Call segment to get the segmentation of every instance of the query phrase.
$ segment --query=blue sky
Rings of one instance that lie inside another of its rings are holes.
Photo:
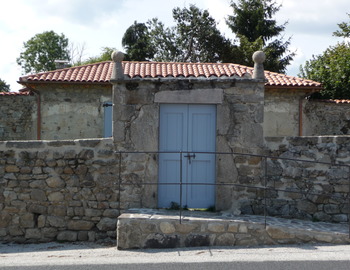
[[[99,54],[102,47],[113,47],[122,50],[121,41],[124,31],[135,21],[144,22],[156,16],[167,26],[173,26],[172,11],[173,7],[187,7],[192,3],[203,9],[208,9],[210,14],[219,23],[218,27],[228,37],[233,39],[234,35],[230,31],[225,24],[225,18],[233,12],[229,6],[230,0],[95,0],[12,0],[10,1],[0,1],[0,9],[2,13],[0,19],[0,78],[4,80],[11,85],[11,91],[17,91],[22,87],[16,82],[22,74],[20,67],[15,62],[22,49],[23,43],[38,33],[51,30],[57,33],[62,33],[76,46],[85,46],[84,54],[85,58]],[[289,66],[287,74],[296,76],[299,70],[299,66],[314,55],[322,53],[326,48],[342,40],[331,35],[338,28],[337,24],[344,21],[349,22],[350,5],[348,0],[275,0],[283,6],[277,14],[277,20],[279,24],[289,21],[284,34],[285,38],[292,37],[290,49],[296,52],[297,54],[291,66]]]

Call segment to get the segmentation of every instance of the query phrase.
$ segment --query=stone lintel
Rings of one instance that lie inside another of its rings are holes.
[[[196,90],[186,90],[166,91],[162,91],[155,94],[154,103],[163,103],[186,104],[223,104],[223,89],[198,89]]]

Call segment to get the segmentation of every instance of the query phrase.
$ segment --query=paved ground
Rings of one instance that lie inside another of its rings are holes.
[[[267,246],[256,248],[186,248],[166,250],[138,250],[120,251],[114,246],[104,246],[91,243],[68,244],[54,243],[47,243],[43,244],[28,244],[24,245],[12,244],[0,244],[0,269],[72,269],[71,265],[76,269],[122,269],[111,266],[124,266],[124,269],[152,269],[154,265],[160,269],[175,269],[181,265],[186,266],[181,269],[209,269],[213,266],[223,266],[215,269],[231,269],[227,267],[235,265],[243,267],[238,269],[279,269],[283,266],[288,266],[287,269],[295,269],[299,268],[306,269],[317,266],[317,269],[330,269],[328,264],[339,265],[333,269],[350,269],[350,245],[309,245],[287,246]],[[159,264],[168,266],[159,268]]]

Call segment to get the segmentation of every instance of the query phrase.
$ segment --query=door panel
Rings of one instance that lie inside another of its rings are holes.
[[[182,156],[182,180],[184,184],[182,190],[182,204],[192,208],[204,208],[215,205],[215,185],[199,185],[204,183],[215,184],[215,155],[206,153],[197,153],[200,152],[215,152],[216,109],[215,105],[182,105],[167,104],[160,107],[160,151],[170,152],[168,151],[184,152]],[[161,153],[159,164],[159,178],[158,201],[159,207],[169,207],[172,202],[180,203],[180,190],[179,186],[166,184],[173,183],[180,183],[180,162],[181,158],[179,153]]]

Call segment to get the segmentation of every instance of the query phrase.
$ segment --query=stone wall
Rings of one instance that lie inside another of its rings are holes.
[[[270,245],[293,244],[306,244],[324,243],[331,244],[346,244],[350,243],[348,229],[347,225],[339,224],[316,223],[309,221],[288,221],[281,218],[267,218],[265,227],[264,217],[252,216],[237,216],[228,214],[188,211],[183,211],[181,221],[177,211],[171,211],[143,209],[131,209],[118,218],[117,245],[118,249],[147,248],[168,248],[189,247],[212,246],[249,246]]]
[[[5,241],[28,242],[42,242],[55,240],[62,241],[94,241],[105,239],[109,237],[115,239],[117,215],[119,215],[118,208],[118,160],[114,152],[114,147],[111,139],[92,140],[60,141],[16,141],[0,142],[0,240]]]
[[[36,124],[37,105],[35,96],[23,95],[2,95],[0,98],[0,141],[11,140],[21,140],[36,139]]]
[[[267,187],[272,188],[267,191],[267,209],[268,215],[275,215],[285,217],[337,222],[348,222],[349,207],[350,175],[350,169],[349,165],[350,157],[349,149],[350,141],[350,137],[344,136],[321,137],[270,137],[266,138],[266,142],[269,156],[278,157],[275,159],[271,158],[267,160]],[[253,203],[248,199],[246,206],[241,208],[243,213],[263,214],[264,195],[261,189]],[[347,165],[345,166],[337,166],[333,164]],[[311,162],[299,161],[296,160],[305,160]]]
[[[159,117],[159,108],[161,103],[180,104],[216,104],[217,111],[216,144],[217,151],[222,152],[261,153],[264,145],[263,136],[263,124],[264,80],[227,78],[203,79],[177,79],[138,79],[114,81],[114,116],[114,141],[119,151],[158,151]],[[248,179],[245,176],[247,169],[259,175],[260,165],[260,159],[248,164],[237,164],[231,155],[227,155],[217,159],[216,172],[216,183],[238,183],[242,181],[253,181],[260,184],[261,178],[256,176]],[[154,183],[158,174],[157,158],[152,159],[147,155],[132,156],[136,160],[132,168],[140,167],[136,162],[147,165],[146,175],[142,167],[138,170],[124,170],[131,175],[127,177],[141,183]],[[236,209],[235,200],[231,198],[240,195],[230,186],[219,185],[216,189],[216,209],[221,210]],[[144,190],[142,205],[133,207],[146,207],[153,208],[157,207],[157,185],[148,185]]]
[[[350,103],[337,103],[329,101],[324,101],[310,100],[305,102],[303,122],[304,136],[338,135],[350,135]]]

